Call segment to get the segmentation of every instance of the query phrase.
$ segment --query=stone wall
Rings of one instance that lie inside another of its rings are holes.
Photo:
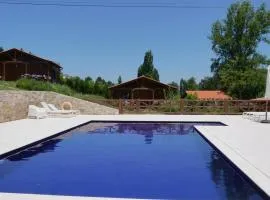
[[[59,108],[64,101],[68,101],[73,105],[73,109],[77,109],[80,110],[81,114],[91,114],[95,115],[104,114],[110,114],[108,115],[118,114],[118,110],[113,108],[108,107],[94,103],[75,98],[71,97],[52,92],[34,91],[8,91],[2,90],[4,91],[0,91],[0,122],[12,121],[13,120],[23,119],[27,117],[28,107],[30,105],[35,105],[41,107],[40,102],[45,101],[43,102],[51,103],[55,105]]]

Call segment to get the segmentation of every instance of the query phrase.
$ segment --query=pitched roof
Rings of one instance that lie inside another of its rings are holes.
[[[179,88],[166,84],[162,83],[158,81],[143,75],[144,76],[141,76],[139,77],[126,82],[124,82],[120,84],[109,87],[109,89],[115,88],[118,87],[124,86],[130,83],[134,82],[138,80],[143,79],[149,80],[155,83],[164,86],[162,87],[166,87],[174,89],[178,89]]]
[[[26,52],[22,50],[16,48],[13,48],[0,52],[0,55],[5,54],[9,52],[16,51],[23,53],[34,58],[42,60],[46,62],[48,62],[62,69],[62,66],[61,68],[60,64],[57,63],[48,59],[42,58],[38,56],[34,55],[31,53]]]
[[[195,90],[193,91],[186,91],[187,95],[188,94],[196,95],[198,98],[199,99],[209,99],[222,100],[226,100],[231,99],[233,98],[227,95],[223,92],[219,90],[205,91],[207,90]]]

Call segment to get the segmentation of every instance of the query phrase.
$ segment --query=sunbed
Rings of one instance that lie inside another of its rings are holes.
[[[80,114],[80,111],[78,110],[62,110],[58,109],[55,105],[51,104],[48,104],[48,107],[53,111],[68,112],[70,112],[74,114]]]
[[[55,111],[50,108],[46,102],[41,102],[41,104],[46,111],[48,115],[48,116],[53,117],[70,117],[74,116],[74,112],[71,110],[59,110]]]
[[[48,115],[45,109],[43,108],[38,107],[34,105],[29,105],[28,110],[28,118],[32,118],[39,119],[46,118]]]
[[[266,115],[266,112],[243,112],[242,116],[245,118],[250,119],[256,121],[264,120]],[[268,111],[267,115],[269,116],[270,119],[270,113]]]

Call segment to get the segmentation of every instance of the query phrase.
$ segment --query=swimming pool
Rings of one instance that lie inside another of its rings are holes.
[[[0,166],[0,192],[8,192],[61,195],[104,197],[164,199],[263,199],[264,197],[254,186],[243,177],[216,151],[202,138],[191,123],[103,123],[95,122],[76,129],[70,132],[11,156],[1,161]],[[200,124],[204,125],[221,125],[219,124]]]

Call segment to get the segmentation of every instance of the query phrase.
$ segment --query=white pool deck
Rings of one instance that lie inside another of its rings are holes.
[[[111,121],[179,121],[183,122],[188,121],[194,122],[198,121],[203,122],[221,122],[229,126],[196,126],[197,129],[213,144],[261,188],[264,192],[270,196],[270,158],[269,154],[270,150],[270,124],[263,124],[244,119],[240,116],[203,115],[113,115],[81,115],[73,118],[50,118],[37,120],[31,119],[27,119],[4,123],[0,123],[0,155],[13,150],[42,139],[92,120]],[[14,194],[0,193],[0,199],[14,200],[15,199],[26,200],[30,199],[45,200],[55,200],[96,199],[109,199],[107,198],[72,197],[40,195],[20,194]]]

